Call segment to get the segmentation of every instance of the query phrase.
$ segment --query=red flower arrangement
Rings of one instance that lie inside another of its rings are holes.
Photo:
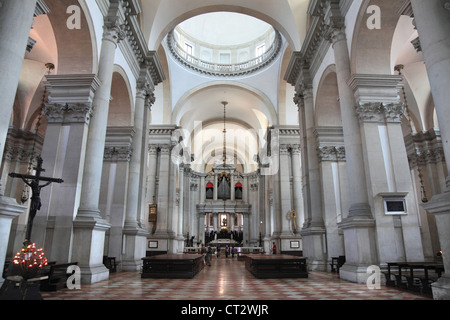
[[[26,244],[14,257],[12,263],[18,270],[19,275],[23,277],[24,280],[35,278],[41,271],[43,267],[48,265],[47,257],[46,258],[42,248],[37,249],[35,242],[31,244]]]

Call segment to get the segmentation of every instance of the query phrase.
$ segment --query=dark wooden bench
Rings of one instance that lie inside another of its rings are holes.
[[[330,264],[331,268],[331,272],[335,272],[339,273],[339,269],[345,264],[346,260],[345,256],[340,256],[336,257],[332,257],[332,261]]]
[[[444,271],[444,267],[442,263],[428,262],[387,262],[386,283],[386,285],[400,288],[425,294],[431,294],[431,284],[438,280],[438,279]]]
[[[108,269],[110,273],[114,273],[117,272],[117,268],[116,259],[117,258],[113,257],[104,256],[103,259],[103,263],[107,269]]]
[[[40,281],[40,285],[41,291],[53,291],[51,292],[57,291],[66,287],[67,280],[70,275],[67,271],[70,266],[79,264],[76,262],[73,263],[55,264],[50,265],[47,276],[44,272],[47,278]]]
[[[143,264],[141,278],[159,278],[182,279],[192,279],[204,268],[203,255],[187,254],[167,254],[165,255],[159,255],[142,258]]]
[[[302,257],[298,257],[290,255],[254,255],[250,254],[245,256],[245,260],[246,268],[251,274],[257,278],[264,279],[291,278],[308,278],[307,263],[307,259]]]

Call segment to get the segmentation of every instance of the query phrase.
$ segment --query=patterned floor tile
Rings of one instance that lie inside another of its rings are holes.
[[[378,290],[370,290],[363,284],[351,283],[340,279],[336,274],[316,271],[310,272],[308,279],[255,279],[245,268],[245,262],[235,260],[213,259],[213,266],[204,268],[194,279],[185,280],[175,279],[142,279],[139,272],[125,272],[111,274],[109,280],[89,285],[82,285],[81,290],[72,290],[66,289],[55,292],[43,292],[42,297],[47,300],[71,300],[75,299],[86,300],[213,300],[381,300],[430,300],[430,297],[383,286]]]

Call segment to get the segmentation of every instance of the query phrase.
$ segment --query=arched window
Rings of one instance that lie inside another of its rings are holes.
[[[238,183],[235,184],[235,199],[240,200],[242,199],[242,184],[238,182]]]
[[[213,199],[213,191],[214,187],[213,183],[209,182],[208,184],[207,182],[206,189],[206,199]]]

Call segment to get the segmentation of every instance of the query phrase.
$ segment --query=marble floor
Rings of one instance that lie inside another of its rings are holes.
[[[368,300],[431,300],[431,297],[383,286],[378,290],[369,290],[365,284],[351,283],[340,279],[335,273],[323,272],[310,272],[308,279],[256,279],[245,268],[245,263],[236,259],[213,258],[212,266],[207,266],[192,279],[187,280],[177,279],[141,279],[140,272],[122,272],[110,274],[109,280],[88,285],[82,285],[80,290],[73,290],[65,289],[54,293],[46,292],[41,293],[45,300],[180,300],[190,301],[215,300],[248,300],[252,301],[261,300]]]

